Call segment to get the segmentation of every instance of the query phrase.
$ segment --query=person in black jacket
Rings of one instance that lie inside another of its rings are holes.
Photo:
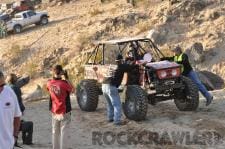
[[[180,46],[178,46],[175,48],[171,50],[174,52],[174,56],[172,57],[166,57],[161,59],[166,60],[174,61],[179,64],[181,65],[182,72],[182,76],[183,75],[191,79],[198,87],[200,91],[206,99],[206,106],[210,105],[213,99],[213,97],[208,91],[204,85],[203,85],[195,71],[193,69],[189,61],[188,56],[186,53],[182,52],[182,50]]]
[[[6,81],[11,88],[12,88],[15,93],[17,97],[21,112],[23,113],[25,111],[25,107],[22,100],[22,94],[21,90],[16,84],[17,80],[17,76],[14,74],[12,73],[8,75],[6,79]]]
[[[130,70],[130,65],[128,64],[124,64],[122,55],[118,55],[116,59],[117,64],[117,68],[112,70],[108,70],[111,71],[107,77],[105,77],[105,78],[102,85],[102,91],[104,96],[105,96],[107,103],[107,109],[108,121],[110,122],[114,122],[115,125],[119,125],[123,124],[121,122],[122,109],[121,102],[118,90],[118,86],[119,87],[121,83],[125,72],[129,72]]]
[[[17,97],[20,109],[23,114],[25,110],[25,107],[22,100],[22,94],[21,90],[16,84],[17,80],[17,76],[14,74],[12,73],[7,76],[6,81],[11,88],[12,88],[15,93]],[[20,131],[22,131],[22,136],[23,144],[25,144],[29,145],[33,144],[32,142],[33,126],[33,122],[29,121],[27,121],[21,120]],[[16,143],[15,141],[15,146],[18,147],[17,141]]]

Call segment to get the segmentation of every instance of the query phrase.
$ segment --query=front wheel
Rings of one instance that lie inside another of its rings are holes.
[[[184,89],[182,89],[175,95],[177,95],[175,99],[174,100],[176,107],[181,111],[193,111],[197,110],[197,109],[199,105],[199,97],[198,88],[192,80],[186,77],[182,76],[181,79],[183,83],[184,87]]]
[[[148,106],[148,102],[147,97],[145,92],[140,86],[136,85],[131,85],[127,86],[127,87],[125,103],[123,103],[123,107],[124,113],[127,118],[132,120],[139,121],[144,120],[146,118]]]

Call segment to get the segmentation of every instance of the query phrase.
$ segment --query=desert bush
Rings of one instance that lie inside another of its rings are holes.
[[[27,74],[32,78],[34,78],[38,72],[38,64],[31,60],[27,62],[24,66],[22,72]]]
[[[142,21],[138,23],[137,26],[138,30],[137,34],[138,34],[148,31],[151,27],[152,26],[148,23],[150,22]]]
[[[91,16],[91,17],[95,16],[99,14],[102,14],[103,12],[103,11],[97,8],[92,9],[90,12],[89,12]]]
[[[77,38],[77,43],[78,43],[80,47],[80,52],[84,47],[85,45],[86,47],[89,42],[91,38],[92,37],[88,34],[90,33],[81,33]]]

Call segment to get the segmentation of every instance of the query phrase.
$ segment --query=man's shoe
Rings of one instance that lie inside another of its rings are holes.
[[[108,122],[110,123],[114,121],[113,119],[109,119]]]
[[[114,125],[117,126],[121,126],[127,124],[124,122],[115,122]]]
[[[211,98],[207,99],[206,106],[208,106],[212,103],[213,99],[213,95]]]

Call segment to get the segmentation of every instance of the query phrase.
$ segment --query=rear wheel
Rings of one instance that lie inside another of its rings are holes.
[[[98,88],[95,80],[82,80],[78,86],[77,89],[77,96],[78,104],[81,110],[91,112],[96,110],[98,104],[98,100],[99,90]]]
[[[129,119],[137,121],[140,121],[145,119],[147,114],[148,102],[147,97],[145,92],[140,86],[136,85],[129,85],[128,87],[127,85],[126,98],[125,103],[123,103],[123,108],[125,116]]]
[[[20,25],[15,25],[13,29],[15,34],[21,33],[22,29],[22,26]]]
[[[41,25],[45,25],[48,24],[48,17],[46,16],[42,16],[44,17],[41,17],[40,23]]]
[[[197,110],[197,109],[199,105],[199,95],[198,91],[199,91],[197,87],[192,80],[186,77],[182,76],[182,78],[181,78],[184,85],[184,89],[180,90],[180,91],[177,95],[177,96],[174,100],[176,107],[181,111],[193,111]]]

